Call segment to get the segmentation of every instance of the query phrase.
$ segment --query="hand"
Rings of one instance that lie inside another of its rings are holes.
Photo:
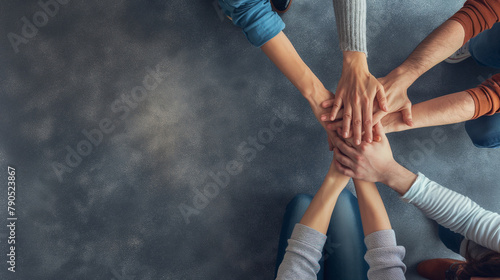
[[[412,119],[412,105],[407,96],[407,89],[411,83],[412,79],[407,79],[405,75],[401,73],[400,69],[396,69],[385,77],[377,79],[384,85],[386,91],[388,104],[389,104],[389,113],[383,111],[378,108],[378,104],[374,104],[374,108],[373,123],[381,122],[386,133],[401,131],[409,129],[414,126]],[[327,125],[327,129],[336,131],[340,126],[341,128],[343,124],[341,120],[337,120]],[[324,108],[330,108],[333,104],[334,100],[327,100],[320,105]],[[344,138],[350,138],[353,132],[351,132]],[[340,110],[338,115],[342,114],[344,110]],[[324,119],[328,115],[326,115],[321,117]]]
[[[384,133],[389,134],[389,133],[403,131],[412,128],[406,124],[403,120],[402,114],[399,112],[394,112],[388,114],[382,111],[379,111],[383,113],[377,116],[377,112],[373,118],[373,123],[380,122],[384,128]],[[342,128],[342,120],[337,120],[326,125],[327,130],[337,131],[339,127]],[[379,136],[375,130],[372,135],[374,139]],[[347,138],[351,138],[353,133],[350,133]],[[324,118],[322,115],[322,121]]]
[[[335,95],[324,87],[323,85],[315,87],[307,96],[307,99],[315,116],[320,123],[327,132],[329,148],[330,151],[333,151],[333,144],[332,137],[335,132],[327,129],[327,125],[330,123],[328,119],[321,117],[328,114],[327,109],[321,106],[321,105],[325,100],[329,100],[336,97]],[[340,118],[340,114],[339,116],[336,118]]]
[[[343,120],[340,118],[343,114],[343,109],[341,109],[337,115],[337,118],[325,126],[329,130],[336,131],[343,126]],[[382,121],[388,116],[387,112],[380,109],[376,102],[374,105],[374,114],[372,118],[372,123],[377,123],[382,120]],[[334,101],[334,99],[330,99],[321,103],[321,107],[325,109],[332,108]],[[346,139],[351,138],[353,134],[352,129],[346,136],[341,132],[338,134]],[[321,115],[321,121],[328,121],[330,117],[329,113]],[[380,136],[376,134],[376,131],[373,131],[372,136],[373,134],[373,139]],[[393,130],[389,131],[393,133]],[[386,120],[389,121],[389,119]],[[384,127],[385,129],[385,124]]]
[[[407,95],[407,90],[412,83],[413,80],[411,78],[407,78],[406,73],[403,73],[397,68],[390,73],[385,77],[377,79],[384,87],[387,96],[388,110],[389,113],[396,112],[401,112],[403,122],[408,126],[413,126],[411,108],[412,104]]]
[[[387,111],[387,104],[384,88],[374,76],[369,72],[365,54],[360,52],[344,51],[344,60],[342,74],[337,87],[335,100],[332,104],[332,110],[330,116],[330,121],[334,120],[343,105],[343,135],[345,139],[350,133],[352,121],[352,129],[354,137],[354,141],[358,146],[361,142],[363,128],[365,132],[364,140],[370,144],[372,140],[372,120],[374,99],[377,98],[378,104],[384,111]]]
[[[381,124],[378,122],[375,126],[376,133],[382,137],[377,141],[370,143],[364,142],[360,145],[354,146],[350,143],[350,139],[344,140],[337,136],[333,140],[335,145],[334,152],[335,166],[340,173],[353,178],[371,182],[387,182],[388,175],[395,165],[399,165],[395,161],[393,157],[389,142],[384,132]]]

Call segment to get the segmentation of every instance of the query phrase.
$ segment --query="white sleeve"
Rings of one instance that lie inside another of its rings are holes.
[[[500,252],[500,215],[482,208],[469,198],[444,187],[435,182],[430,180],[420,173],[418,173],[418,177],[408,192],[401,199],[412,204],[418,208],[428,217],[434,220],[443,226],[457,233],[462,234],[465,238],[473,241],[480,245],[496,252]]]

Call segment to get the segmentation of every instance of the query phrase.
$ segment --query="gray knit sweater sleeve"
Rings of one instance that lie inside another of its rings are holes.
[[[374,279],[387,280],[396,280],[405,279],[404,274],[406,270],[406,266],[402,261],[405,255],[405,248],[401,246],[397,246],[396,241],[395,232],[392,230],[383,230],[372,233],[365,237],[365,243],[367,247],[367,251],[365,255],[365,259],[370,267],[368,271],[368,277],[370,280]]]
[[[320,269],[319,261],[322,256],[322,251],[327,236],[307,226],[297,223],[288,242],[288,245],[282,262],[279,267],[277,277],[276,279],[284,280],[285,279],[316,279],[316,275]]]
[[[322,250],[326,240],[325,235],[313,229],[298,223],[295,226],[288,244],[284,258],[278,270],[278,274],[276,279],[317,279],[316,274],[320,271],[319,261],[322,255]],[[395,235],[393,230],[385,230],[373,233],[365,237],[365,242],[367,249],[365,259],[370,266],[368,273],[368,279],[379,279],[383,280],[404,279],[404,274],[406,267],[402,261],[405,254],[405,247],[397,246]]]
[[[367,54],[366,37],[366,0],[333,0],[336,21],[337,29],[339,35],[340,47],[342,51],[358,51]]]

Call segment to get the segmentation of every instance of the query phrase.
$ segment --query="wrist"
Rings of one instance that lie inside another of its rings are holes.
[[[321,187],[317,192],[315,196],[318,196],[321,200],[323,205],[330,205],[333,203],[335,203],[338,197],[343,190],[347,184],[349,179],[345,180],[341,177],[331,173],[332,172],[328,172],[324,179],[323,183]]]
[[[421,75],[419,71],[412,67],[408,67],[404,62],[403,64],[399,66],[392,71],[387,75],[388,78],[400,84],[400,86],[407,88],[409,88],[420,76]]]
[[[335,167],[333,160],[325,179],[326,180],[328,180],[331,184],[333,186],[340,186],[342,190],[348,182],[350,178],[351,177],[346,176],[338,171]]]
[[[362,52],[352,51],[344,51],[343,54],[343,72],[345,68],[346,69],[355,68],[359,68],[364,69],[368,71],[368,66],[367,61],[366,54]]]
[[[397,132],[397,129],[395,125],[389,118],[390,118],[389,115],[388,116],[381,119],[381,123],[384,128],[384,132],[387,134],[394,132]]]
[[[309,70],[304,73],[300,82],[296,85],[298,89],[304,97],[309,103],[318,105],[325,100],[332,98],[329,94],[325,94],[325,92],[328,92],[320,80]]]
[[[381,182],[392,188],[393,186],[397,185],[398,181],[403,175],[404,170],[405,168],[398,163],[393,159],[392,160],[392,161],[384,166],[386,166],[386,171],[383,172],[383,175],[380,181]]]
[[[385,173],[385,177],[381,182],[388,186],[392,189],[397,192],[402,196],[409,190],[415,181],[417,177],[417,175],[400,165],[395,161],[389,165],[389,171]]]
[[[384,128],[384,132],[387,134],[394,132],[398,132],[406,130],[409,127],[401,121],[401,113],[399,112],[395,112],[387,115],[381,119],[381,123]]]

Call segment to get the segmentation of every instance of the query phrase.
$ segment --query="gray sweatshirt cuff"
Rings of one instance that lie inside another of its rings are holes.
[[[367,53],[366,34],[366,0],[333,0],[337,28],[340,44],[341,51],[355,51]]]
[[[326,241],[327,236],[323,234],[318,231],[299,223],[298,222],[295,226],[290,239],[297,240],[308,245],[321,252],[323,248]]]
[[[365,255],[365,259],[369,266],[368,279],[386,280],[393,279],[405,279],[404,274],[406,270],[406,266],[402,261],[405,255],[405,248],[401,246],[397,246],[395,232],[391,229],[389,230],[383,230],[372,233],[365,237],[365,243],[367,247],[367,251]]]
[[[397,246],[395,233],[394,230],[390,229],[388,230],[383,230],[374,232],[366,236],[364,240],[367,248],[367,250],[384,247],[392,247]]]

